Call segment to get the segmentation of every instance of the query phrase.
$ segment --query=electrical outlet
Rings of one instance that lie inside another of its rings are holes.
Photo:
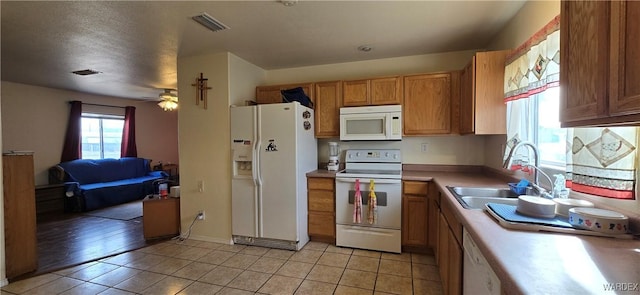
[[[205,220],[205,212],[204,210],[200,210],[198,213],[198,217],[197,215],[198,220]]]
[[[422,143],[421,146],[421,152],[426,153],[428,148],[428,144],[426,143]]]

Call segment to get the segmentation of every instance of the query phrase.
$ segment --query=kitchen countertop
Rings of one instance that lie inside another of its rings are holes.
[[[307,178],[308,177],[312,177],[329,178],[335,178],[335,174],[339,171],[329,171],[325,169],[319,169],[306,173]]]
[[[460,222],[468,230],[501,282],[503,294],[606,294],[605,285],[613,284],[618,293],[629,289],[632,295],[640,291],[640,241],[566,234],[512,230],[504,228],[492,217],[483,210],[465,210],[445,186],[508,187],[505,180],[498,177],[492,177],[485,173],[439,172],[423,171],[403,171],[402,180],[433,181],[442,193],[441,202],[449,202]],[[334,177],[335,173],[323,173],[319,170],[306,174],[315,177]]]

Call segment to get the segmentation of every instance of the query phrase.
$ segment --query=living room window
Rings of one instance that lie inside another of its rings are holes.
[[[81,139],[82,159],[121,158],[121,145],[124,123],[124,117],[120,116],[83,113],[81,119]]]

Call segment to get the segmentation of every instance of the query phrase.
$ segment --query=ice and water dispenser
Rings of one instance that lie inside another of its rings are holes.
[[[247,176],[252,177],[253,153],[251,141],[247,140],[234,140],[232,148],[233,154],[233,176]]]

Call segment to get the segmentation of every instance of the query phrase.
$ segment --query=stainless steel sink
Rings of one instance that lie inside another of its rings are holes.
[[[476,187],[447,187],[451,193],[455,196],[459,203],[466,209],[484,209],[486,203],[496,203],[512,205],[517,205],[517,200],[518,194],[512,191],[508,188],[498,188]]]
[[[450,187],[455,194],[462,196],[485,197],[505,198],[514,197],[519,196],[508,188],[495,188],[473,187]]]
[[[485,209],[485,205],[488,203],[496,203],[503,204],[512,205],[516,206],[518,199],[516,198],[505,198],[487,197],[483,197],[463,196],[461,198],[463,203],[467,205],[468,209]]]

